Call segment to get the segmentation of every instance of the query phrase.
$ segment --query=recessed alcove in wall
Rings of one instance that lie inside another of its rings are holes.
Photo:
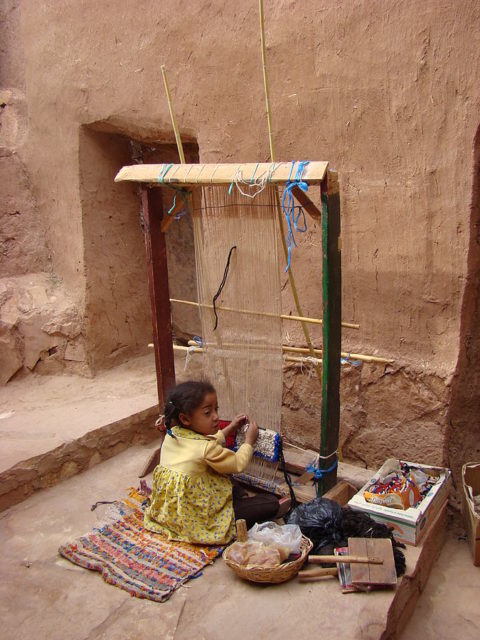
[[[92,371],[113,366],[133,356],[147,353],[152,337],[151,309],[149,296],[139,187],[130,183],[114,183],[114,176],[122,166],[136,162],[155,163],[178,162],[178,153],[174,144],[135,140],[121,132],[105,131],[94,125],[82,127],[80,131],[80,191],[84,248],[84,265],[86,282],[85,307],[86,345]],[[196,299],[193,232],[190,216],[186,215],[169,227],[167,234],[167,246],[171,296]],[[199,332],[198,311],[193,308],[173,308],[174,329],[179,340]],[[184,149],[187,162],[198,162],[198,146],[194,143],[187,143]],[[173,191],[163,190],[166,210],[170,208],[173,198]]]

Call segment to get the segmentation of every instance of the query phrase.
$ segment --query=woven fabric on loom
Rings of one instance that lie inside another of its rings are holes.
[[[200,311],[204,349],[204,372],[213,382],[217,390],[221,415],[231,419],[240,412],[245,412],[261,426],[278,432],[280,428],[282,393],[282,370],[280,277],[277,244],[276,201],[274,187],[265,184],[253,199],[242,195],[236,187],[205,186],[196,198],[193,209],[198,295],[201,306]],[[241,311],[234,312],[218,309],[218,325],[216,331],[212,302],[224,277],[228,254],[234,245],[224,287],[216,302],[216,307],[226,307]],[[258,311],[265,315],[241,312]]]
[[[194,577],[207,565],[211,563],[222,551],[223,547],[213,546],[193,545],[186,543],[169,541],[145,529],[143,525],[144,516],[142,504],[145,498],[132,488],[127,498],[114,504],[113,511],[108,518],[108,522],[72,543],[61,546],[58,551],[63,557],[84,568],[100,572],[106,582],[127,591],[133,596],[160,602],[167,600],[177,588],[189,579]]]

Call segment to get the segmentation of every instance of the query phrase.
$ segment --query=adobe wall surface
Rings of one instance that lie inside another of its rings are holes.
[[[345,367],[342,379],[342,438],[344,454],[372,466],[391,453],[438,463],[445,459],[447,416],[462,336],[463,295],[470,268],[474,138],[478,125],[480,36],[477,29],[480,9],[475,0],[452,3],[378,0],[303,2],[265,0],[266,38],[276,160],[327,159],[339,173],[342,206],[343,290],[344,319],[361,324],[358,332],[344,331],[345,352],[375,353],[396,359],[392,367]],[[183,139],[197,145],[200,162],[267,161],[269,156],[259,41],[257,0],[242,3],[176,0],[103,3],[67,0],[49,3],[4,1],[10,25],[9,47],[20,53],[7,58],[1,86],[24,92],[26,135],[12,153],[27,168],[29,191],[15,186],[17,197],[28,198],[23,221],[9,232],[24,247],[33,217],[39,222],[37,250],[0,274],[4,278],[32,271],[53,272],[81,318],[81,333],[73,338],[63,336],[66,349],[72,340],[89,372],[141,351],[150,338],[146,276],[141,257],[142,243],[135,187],[111,184],[115,173],[128,156],[128,137],[149,145],[174,142],[159,66],[166,64]],[[318,446],[319,393],[314,380],[289,367],[286,372],[284,402],[285,431],[295,442]],[[305,315],[321,316],[320,232],[311,220],[294,253],[293,266]],[[285,340],[300,346],[304,342],[299,327],[285,326]],[[283,274],[283,306],[286,313],[295,309]],[[190,275],[182,275],[191,290],[195,289]]]

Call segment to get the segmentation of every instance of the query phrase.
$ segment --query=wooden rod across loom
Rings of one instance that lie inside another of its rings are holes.
[[[370,355],[347,352],[341,352],[341,356],[344,358],[349,358],[363,361],[369,363],[373,362],[383,364],[390,364],[394,363],[394,360]],[[309,348],[301,347],[293,347],[286,345],[282,345],[282,351],[289,353],[312,354]],[[315,347],[314,352],[315,356],[322,356],[323,350]],[[188,346],[199,346],[199,344],[192,340],[188,340]],[[238,346],[238,344],[228,343],[223,345],[226,347],[233,347]],[[249,345],[249,348],[257,347],[258,348],[263,348],[263,345]]]
[[[368,363],[373,362],[384,364],[392,364],[395,360],[370,355],[353,353],[349,352],[341,352],[341,357],[346,358],[360,360]],[[298,353],[307,354],[311,352],[308,348],[300,347],[296,347],[282,346],[282,349],[286,352]],[[322,349],[314,349],[315,355],[322,355]]]
[[[297,316],[281,314],[279,316],[273,313],[242,309],[237,309],[228,307],[216,306],[216,309],[224,311],[244,314],[276,318],[280,317],[283,320],[300,321],[298,322],[322,325],[324,321],[321,319],[312,318],[301,316]],[[170,298],[170,302],[213,309],[213,305],[210,305],[196,302]],[[353,329],[359,329],[359,324],[354,323],[342,322],[342,326]]]
[[[191,346],[173,345],[174,351],[189,353],[204,353],[204,348],[199,346]],[[307,364],[309,363],[308,359],[292,356],[284,356],[284,360],[288,362],[302,363]],[[315,359],[319,364],[323,361],[320,359]],[[311,364],[318,364],[315,362],[311,362]]]
[[[268,176],[268,184],[283,186],[288,182],[291,170],[291,162],[269,162],[251,163],[203,163],[171,165],[167,163],[153,164],[137,164],[122,167],[115,177],[115,182],[131,181],[143,183],[147,183],[152,187],[161,187],[168,184],[178,186],[195,188],[205,185],[225,185],[229,186],[236,176],[241,175],[246,182],[261,176]],[[309,185],[319,185],[324,178],[328,168],[328,161],[312,161],[304,169],[303,178]],[[162,181],[159,180],[159,175],[163,175]]]

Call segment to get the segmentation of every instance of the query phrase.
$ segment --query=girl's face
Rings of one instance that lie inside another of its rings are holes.
[[[216,393],[207,393],[198,407],[190,414],[186,414],[180,413],[179,418],[183,425],[202,435],[213,435],[217,433],[219,421],[217,397]]]

